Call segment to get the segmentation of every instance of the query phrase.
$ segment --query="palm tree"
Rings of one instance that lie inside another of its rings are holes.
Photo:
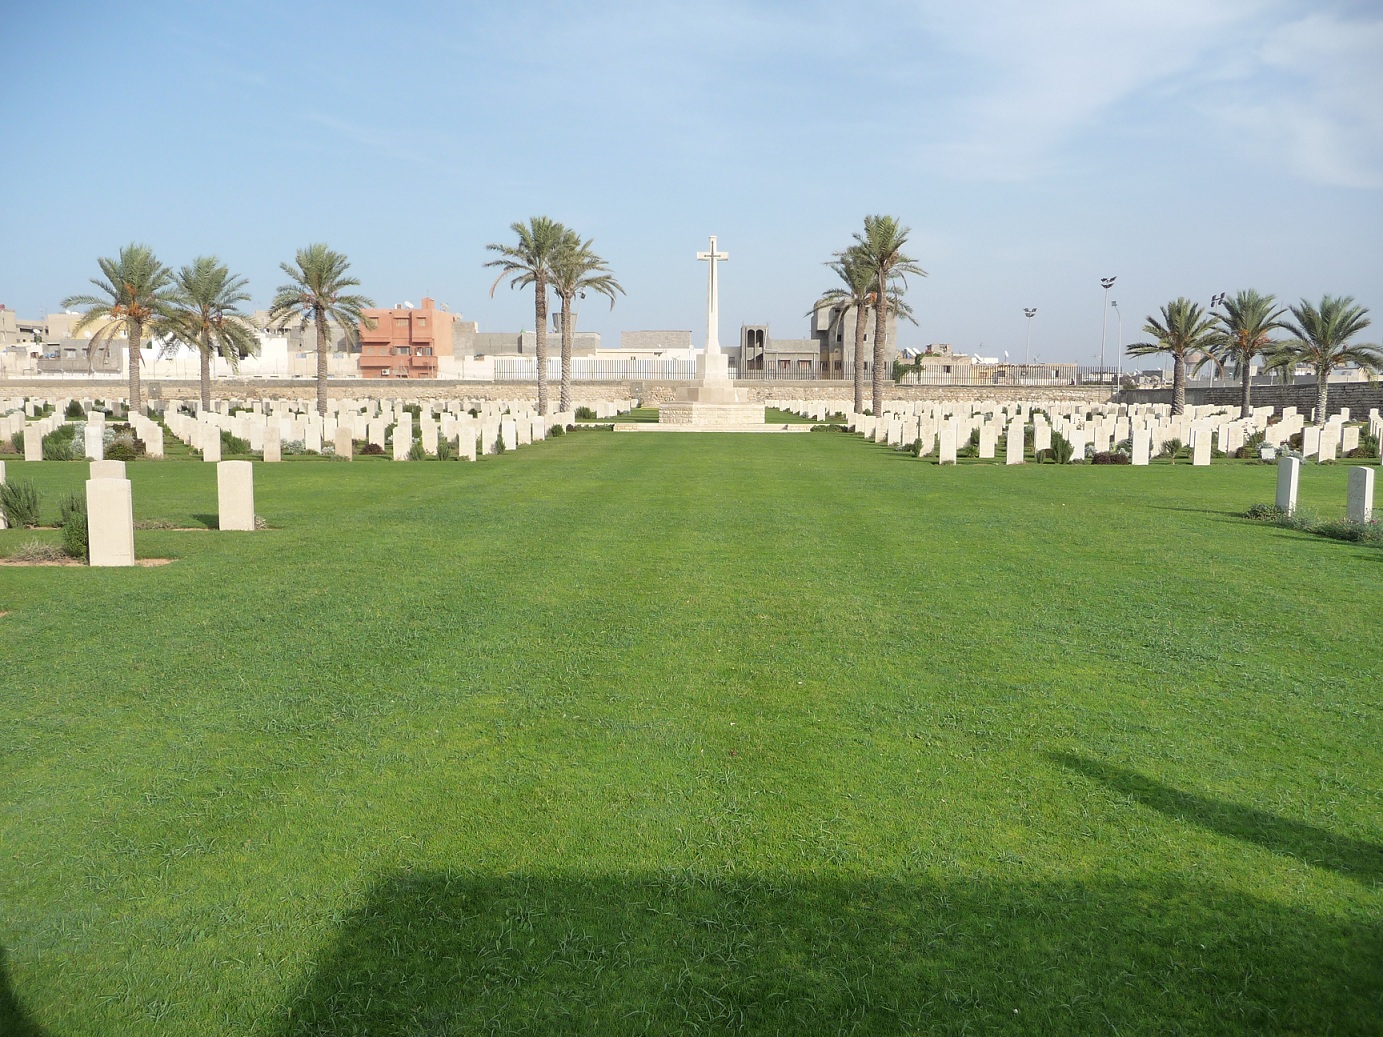
[[[300,330],[305,330],[310,323],[315,324],[317,343],[317,410],[320,416],[327,413],[328,321],[334,321],[343,328],[348,338],[358,338],[358,326],[362,323],[371,328],[374,324],[361,312],[374,304],[369,298],[345,291],[360,284],[359,280],[346,274],[350,264],[346,256],[331,249],[324,243],[314,243],[297,251],[294,264],[281,263],[280,267],[292,280],[278,288],[269,310],[268,324],[281,328],[296,319]]]
[[[854,327],[853,403],[855,414],[863,413],[863,361],[865,330],[868,312],[875,302],[875,272],[862,255],[852,248],[837,253],[837,258],[826,265],[841,279],[843,287],[830,289],[822,295],[813,308],[813,313],[825,307],[839,308],[833,319],[831,331],[852,308],[856,315]]]
[[[1129,356],[1143,356],[1164,353],[1170,353],[1174,360],[1172,414],[1181,416],[1185,409],[1186,364],[1194,356],[1196,371],[1213,360],[1212,351],[1218,334],[1216,318],[1205,312],[1201,306],[1182,296],[1161,307],[1161,319],[1148,315],[1142,330],[1153,337],[1155,341],[1131,344],[1127,349]]]
[[[217,354],[228,360],[233,370],[238,370],[239,359],[257,351],[257,339],[248,318],[237,306],[250,300],[250,295],[244,289],[248,280],[232,273],[215,257],[198,257],[191,266],[182,266],[176,277],[170,313],[164,330],[168,340],[162,352],[168,356],[182,344],[199,351],[202,408],[209,411],[212,356]]]
[[[1318,308],[1305,300],[1290,309],[1293,319],[1282,324],[1293,338],[1280,344],[1269,357],[1269,366],[1286,370],[1300,364],[1312,367],[1317,374],[1318,400],[1315,419],[1317,424],[1323,424],[1327,419],[1328,377],[1337,368],[1351,364],[1375,372],[1383,370],[1383,352],[1370,344],[1349,345],[1349,340],[1371,325],[1367,309],[1354,303],[1353,297],[1324,296]]]
[[[882,412],[885,373],[884,366],[887,337],[887,319],[890,312],[894,312],[893,299],[900,299],[907,286],[907,275],[926,276],[926,271],[902,251],[911,232],[892,216],[873,215],[865,217],[863,234],[854,234],[855,244],[851,250],[856,251],[860,260],[872,270],[876,285],[884,287],[882,293],[887,303],[875,307],[875,334],[872,379],[872,410],[877,415]]]
[[[561,302],[560,324],[561,328],[561,375],[559,411],[567,412],[571,405],[571,354],[573,330],[572,309],[573,299],[579,294],[583,299],[588,291],[608,296],[612,310],[616,300],[616,294],[624,294],[624,289],[610,271],[604,259],[593,252],[591,238],[583,242],[575,231],[567,230],[551,265],[552,286]]]
[[[167,313],[173,275],[170,269],[159,262],[148,245],[133,243],[121,249],[117,259],[101,258],[97,260],[104,277],[90,279],[102,294],[69,296],[61,302],[63,307],[86,306],[86,311],[74,327],[74,333],[99,324],[90,349],[123,333],[128,340],[129,404],[132,411],[142,408],[140,369],[142,340],[146,331],[152,333],[158,330]]]
[[[1251,363],[1254,357],[1269,352],[1273,345],[1270,335],[1275,330],[1283,328],[1281,318],[1286,309],[1275,305],[1275,295],[1261,295],[1255,290],[1239,291],[1234,297],[1224,301],[1225,313],[1216,315],[1221,328],[1218,340],[1213,348],[1215,357],[1220,367],[1233,362],[1241,379],[1242,390],[1240,418],[1251,417]]]
[[[489,244],[486,249],[499,253],[498,257],[486,263],[486,267],[500,267],[500,272],[490,290],[491,298],[501,281],[509,277],[511,288],[533,285],[535,292],[535,320],[538,412],[543,415],[547,414],[548,402],[546,373],[547,359],[546,325],[548,317],[547,289],[553,275],[552,265],[563,244],[566,232],[563,225],[545,216],[531,217],[527,226],[519,221],[510,225],[518,238],[518,245]]]

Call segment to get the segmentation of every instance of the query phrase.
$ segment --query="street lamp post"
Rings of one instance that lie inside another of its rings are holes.
[[[1100,353],[1100,381],[1103,382],[1105,375],[1105,348],[1107,325],[1108,299],[1110,289],[1117,280],[1117,276],[1101,277],[1100,282],[1104,290],[1104,304],[1102,310],[1102,327]]]
[[[1116,313],[1117,323],[1116,354],[1118,358],[1117,362],[1116,401],[1122,390],[1122,313],[1116,300],[1111,300],[1110,305]]]
[[[1032,319],[1038,310],[1034,307],[1025,307],[1024,312],[1027,322],[1027,332],[1025,344],[1024,375],[1029,373],[1025,370],[1029,365],[1031,333],[1031,327]]]
[[[1210,305],[1212,310],[1223,303],[1226,298],[1226,293],[1222,292],[1213,294]],[[1211,367],[1211,389],[1215,389],[1215,382],[1218,369],[1218,362],[1212,362]]]

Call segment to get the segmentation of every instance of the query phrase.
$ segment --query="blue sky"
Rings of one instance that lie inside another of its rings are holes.
[[[970,2],[319,3],[6,3],[0,21],[13,64],[0,89],[0,112],[10,145],[0,173],[7,247],[0,251],[0,300],[27,317],[48,312],[96,272],[96,257],[145,240],[172,266],[212,252],[249,278],[257,303],[266,303],[296,247],[319,239],[348,254],[366,293],[385,306],[431,294],[490,331],[532,326],[532,295],[502,288],[490,299],[485,243],[509,239],[511,221],[545,213],[592,237],[629,292],[614,309],[588,303],[579,324],[616,346],[619,330],[689,328],[703,341],[704,267],[693,258],[712,232],[732,258],[722,274],[721,341],[734,341],[741,322],[770,322],[776,337],[804,336],[807,310],[833,278],[823,265],[871,212],[893,213],[912,229],[913,254],[930,273],[909,292],[921,326],[903,328],[902,345],[947,342],[970,352],[1023,354],[1024,306],[1036,306],[1033,354],[1090,363],[1100,347],[1101,276],[1115,274],[1125,342],[1135,340],[1143,316],[1168,299],[1255,287],[1291,300],[1338,292],[1383,307],[1383,11],[1378,4],[1272,0],[978,0]]]

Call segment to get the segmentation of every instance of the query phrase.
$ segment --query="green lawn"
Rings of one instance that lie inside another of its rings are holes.
[[[139,531],[137,551],[177,562],[140,570],[0,568],[0,1035],[601,1034],[1378,1034],[1383,1013],[1383,551],[1240,520],[1237,513],[1274,495],[1272,466],[933,466],[850,436],[629,435],[588,432],[468,464],[305,461],[256,467],[258,511],[275,529],[254,533]],[[170,461],[130,464],[138,519],[200,525],[216,512],[214,466]],[[1346,467],[1306,467],[1300,502],[1324,515],[1343,513]],[[34,479],[51,503],[85,479],[85,464],[9,462],[10,479]],[[59,534],[5,531],[0,555],[27,539]]]

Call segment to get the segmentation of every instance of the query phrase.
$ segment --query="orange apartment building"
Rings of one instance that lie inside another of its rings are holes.
[[[452,354],[454,314],[436,309],[432,297],[423,297],[420,309],[401,306],[390,309],[367,309],[362,312],[367,319],[360,328],[361,353],[359,357],[359,371],[363,378],[437,378],[438,356]]]

